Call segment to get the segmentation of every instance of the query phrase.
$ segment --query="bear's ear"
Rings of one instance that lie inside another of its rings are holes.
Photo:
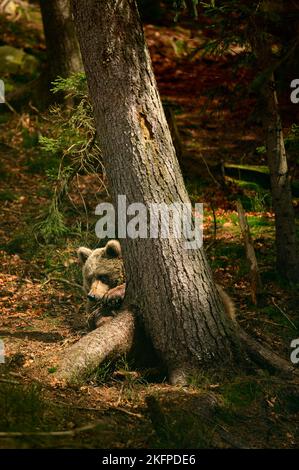
[[[92,251],[91,249],[84,247],[80,247],[77,251],[77,253],[78,259],[81,265],[85,265],[84,264],[89,256],[91,255]]]
[[[121,256],[121,248],[120,244],[118,240],[112,240],[108,241],[105,247],[105,253],[108,258],[117,258]]]

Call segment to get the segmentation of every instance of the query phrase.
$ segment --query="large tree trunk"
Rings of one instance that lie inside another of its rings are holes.
[[[107,0],[90,0],[86,3],[79,0],[72,0],[75,21],[91,97],[94,107],[95,119],[105,167],[111,184],[112,197],[116,203],[117,195],[126,195],[128,204],[138,202],[147,205],[151,203],[188,203],[189,199],[183,181],[158,92],[135,0],[126,0],[114,2]],[[173,382],[180,380],[190,368],[206,365],[217,367],[232,360],[237,342],[233,324],[225,314],[203,249],[185,249],[185,240],[176,238],[138,239],[121,240],[127,281],[126,303],[142,316],[145,328],[149,334],[155,348],[167,366]]]
[[[59,76],[66,78],[72,73],[78,72],[83,69],[79,46],[76,35],[70,7],[70,0],[40,0],[40,4],[46,42],[49,71],[49,78],[51,82]]]

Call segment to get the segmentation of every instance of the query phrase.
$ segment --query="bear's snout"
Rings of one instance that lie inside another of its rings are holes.
[[[87,296],[88,300],[93,301],[91,302],[103,300],[102,299],[109,290],[109,286],[100,281],[94,281],[91,286],[91,288]]]

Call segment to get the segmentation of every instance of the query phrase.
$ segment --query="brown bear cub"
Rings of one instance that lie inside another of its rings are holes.
[[[89,302],[89,310],[91,314],[89,318],[89,326],[93,328],[97,327],[109,318],[117,314],[117,310],[119,309],[125,296],[124,269],[120,244],[117,240],[109,240],[105,247],[92,250],[82,246],[78,250],[78,257],[79,261],[82,266],[83,280],[83,286]],[[226,313],[231,320],[235,321],[235,310],[233,302],[219,284],[216,284],[220,296],[224,305]]]
[[[124,274],[124,270],[120,244],[117,240],[109,240],[105,247],[92,250],[85,247],[80,247],[77,252],[79,261],[82,267],[83,281],[83,287],[87,295],[88,301],[88,309],[90,313],[88,323],[90,328],[94,328],[101,325],[101,323],[117,313],[117,309],[121,306],[125,293]]]

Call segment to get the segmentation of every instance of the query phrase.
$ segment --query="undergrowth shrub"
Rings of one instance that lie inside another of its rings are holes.
[[[57,93],[63,92],[66,102],[62,105],[55,105],[50,110],[50,117],[51,125],[49,135],[40,137],[39,142],[43,151],[48,154],[52,163],[50,167],[45,170],[51,190],[50,201],[41,219],[36,226],[38,234],[47,242],[67,233],[68,229],[65,220],[63,209],[71,182],[76,184],[77,175],[92,174],[98,175],[99,189],[105,188],[103,177],[104,173],[99,145],[97,141],[92,109],[88,94],[86,79],[84,73],[77,73],[67,78],[57,78],[53,83],[52,92]]]

